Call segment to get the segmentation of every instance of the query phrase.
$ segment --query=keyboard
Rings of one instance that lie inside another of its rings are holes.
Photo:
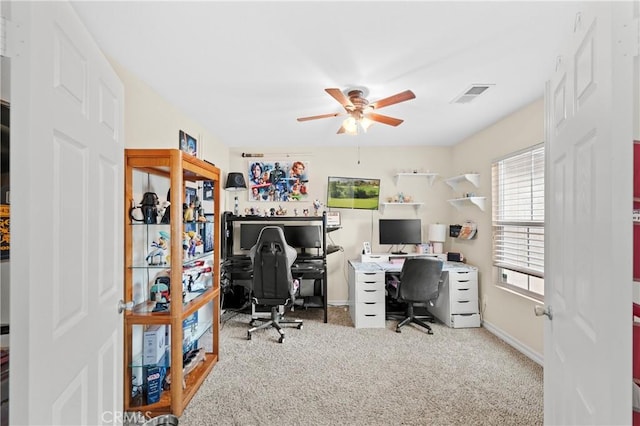
[[[312,270],[317,269],[317,265],[311,264],[299,263],[301,264],[294,264],[292,265],[293,269],[300,270]]]

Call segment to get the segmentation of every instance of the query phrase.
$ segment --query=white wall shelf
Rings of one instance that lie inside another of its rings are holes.
[[[467,205],[472,204],[476,205],[480,210],[485,211],[485,205],[486,197],[465,197],[463,198],[451,199],[447,201],[458,209]]]
[[[458,190],[458,185],[466,181],[467,181],[474,185],[476,188],[479,187],[479,181],[480,175],[476,173],[468,173],[470,174],[465,174],[445,179],[445,183],[446,183],[456,191]]]
[[[394,178],[396,186],[398,184],[400,177],[409,176],[413,177],[417,177],[418,176],[427,178],[429,185],[432,185],[434,180],[437,175],[438,177],[438,173],[425,173],[419,172],[421,173],[415,172],[417,173],[409,172],[401,172],[395,174]]]
[[[412,206],[415,210],[417,214],[419,210],[424,204],[425,203],[407,202],[400,203],[398,202],[385,202],[380,204],[380,213],[383,214],[386,207],[391,206],[402,206],[407,207]]]

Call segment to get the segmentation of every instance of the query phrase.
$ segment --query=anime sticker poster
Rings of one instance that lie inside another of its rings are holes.
[[[288,202],[303,201],[307,200],[309,187],[309,162],[305,161],[286,160],[284,161],[248,161],[248,169],[249,201],[258,202]]]

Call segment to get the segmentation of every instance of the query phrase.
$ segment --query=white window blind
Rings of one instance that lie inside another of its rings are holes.
[[[517,153],[492,163],[493,257],[495,266],[537,277],[543,278],[544,274],[544,145],[538,145],[525,151]]]

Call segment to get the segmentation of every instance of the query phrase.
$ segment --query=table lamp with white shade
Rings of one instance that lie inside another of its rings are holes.
[[[443,244],[446,240],[446,234],[447,226],[444,224],[430,224],[428,230],[428,234],[429,240],[433,247],[433,253],[438,254],[443,254]]]

